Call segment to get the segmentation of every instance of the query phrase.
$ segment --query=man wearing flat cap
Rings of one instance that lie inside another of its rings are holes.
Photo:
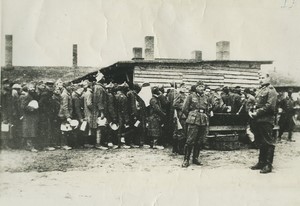
[[[153,95],[150,101],[149,113],[148,120],[148,135],[151,142],[150,143],[151,148],[156,149],[164,149],[164,147],[159,145],[158,144],[160,139],[162,135],[162,127],[161,127],[163,122],[166,117],[166,114],[162,109],[161,103],[158,97],[160,94],[159,88],[157,87],[153,87],[152,89],[152,93]]]
[[[20,84],[14,84],[12,87],[12,97],[11,101],[12,113],[12,117],[11,121],[13,126],[12,129],[12,146],[15,148],[20,148],[21,146],[21,123],[20,119],[21,115],[20,110],[20,96],[22,92],[22,88]]]
[[[128,100],[126,95],[125,94],[126,89],[127,91],[128,86],[126,82],[124,82],[124,83],[117,86],[116,91],[116,96],[115,94],[116,102],[116,108],[118,119],[119,130],[118,131],[118,147],[120,148],[122,144],[121,139],[122,138],[124,137],[126,142],[124,142],[128,144],[128,136],[126,136],[126,131],[129,126],[129,121],[128,104]],[[123,148],[127,149],[131,147],[128,145],[124,145]],[[127,142],[126,140],[127,138]]]
[[[102,142],[106,135],[105,133],[107,128],[103,127],[98,127],[97,120],[99,116],[102,119],[106,118],[105,116],[107,108],[107,93],[104,85],[105,81],[103,74],[99,71],[96,76],[96,82],[93,89],[93,97],[92,102],[93,100],[92,111],[92,115],[90,121],[90,127],[92,130],[92,132],[96,132],[96,148],[105,150],[107,149],[106,145],[101,145]]]
[[[1,123],[10,126],[12,119],[11,110],[12,112],[12,104],[11,106],[12,94],[10,84],[10,83],[7,78],[2,81],[1,100]],[[2,133],[1,138],[1,147],[4,148],[4,149],[9,147],[9,132],[4,133],[6,134]]]
[[[71,121],[73,110],[72,99],[71,95],[72,89],[72,84],[69,82],[67,82],[63,84],[63,86],[60,101],[60,109],[58,115],[60,118],[63,125],[69,124]],[[71,131],[62,131],[62,135],[61,137],[60,144],[63,149],[68,150],[72,149],[69,145],[70,140],[71,142],[72,135],[71,137],[72,133]]]
[[[30,102],[36,101],[36,89],[34,84],[29,84],[28,87],[28,93],[25,93],[27,94],[21,96],[20,101],[20,105],[22,116],[22,134],[25,139],[26,143],[26,149],[27,149],[33,152],[37,152],[36,148],[37,148],[38,127],[39,117],[39,111],[38,107],[34,107],[30,106]]]

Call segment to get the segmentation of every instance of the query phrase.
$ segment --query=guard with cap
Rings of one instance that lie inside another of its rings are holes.
[[[184,161],[181,167],[188,167],[189,165],[190,156],[193,149],[193,158],[192,163],[196,165],[203,165],[198,159],[201,147],[205,140],[207,132],[208,118],[208,112],[209,106],[207,98],[204,94],[204,87],[205,86],[201,85],[191,88],[191,94],[187,98],[183,106],[183,112],[187,117],[186,124],[187,122],[187,138],[184,150]]]
[[[259,154],[258,163],[250,168],[253,170],[260,170],[260,173],[269,173],[272,171],[272,167],[274,155],[275,145],[275,139],[272,134],[273,133],[273,129],[275,118],[275,114],[277,98],[277,93],[274,87],[270,83],[270,77],[266,74],[261,77],[260,84],[261,82],[261,87],[256,96],[256,110],[249,112],[249,116],[254,120],[254,131],[255,139],[259,146]]]

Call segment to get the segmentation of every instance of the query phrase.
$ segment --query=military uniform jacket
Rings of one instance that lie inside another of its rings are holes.
[[[191,124],[199,125],[200,126],[204,126],[208,125],[208,117],[206,114],[207,111],[208,113],[208,102],[206,97],[204,94],[200,96],[200,95],[194,92],[189,95],[184,103],[183,107],[183,111],[187,116],[187,118],[186,123]]]
[[[275,89],[272,85],[264,85],[258,92],[255,98],[256,98],[256,109],[257,107],[256,113],[257,111],[256,121],[261,122],[268,122],[272,124],[274,123],[275,118],[275,114],[277,98],[277,93]]]

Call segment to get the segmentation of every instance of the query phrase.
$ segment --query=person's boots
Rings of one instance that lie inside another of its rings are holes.
[[[265,146],[261,146],[259,152],[259,158],[258,158],[259,160],[257,164],[253,166],[250,167],[250,169],[255,170],[259,170],[263,168],[265,166],[266,162],[267,148]]]
[[[200,165],[199,166],[203,164],[198,160],[200,151],[200,147],[201,146],[197,145],[195,147],[194,145],[193,154],[193,158],[192,163],[196,165]]]
[[[189,166],[189,162],[192,148],[191,146],[185,145],[184,150],[184,162],[182,163],[182,167],[186,167],[185,168]]]
[[[273,168],[272,166],[274,155],[275,146],[271,145],[273,146],[268,146],[267,148],[266,161],[266,165],[261,169],[260,173],[265,174],[272,172],[272,168]]]

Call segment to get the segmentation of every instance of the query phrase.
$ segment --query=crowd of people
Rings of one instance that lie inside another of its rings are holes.
[[[287,128],[292,131],[292,127],[287,120],[294,116],[293,109],[295,102],[291,102],[291,94],[277,101],[277,91],[268,84],[263,85],[259,90],[247,88],[243,89],[238,86],[234,88],[220,87],[212,90],[200,81],[188,89],[184,82],[179,85],[171,83],[167,91],[162,87],[155,86],[145,83],[141,86],[137,84],[106,82],[102,74],[98,72],[95,82],[84,81],[77,84],[62,81],[32,82],[25,84],[21,84],[17,82],[11,82],[7,79],[2,81],[1,102],[1,148],[20,148],[32,151],[45,150],[66,149],[92,147],[103,150],[121,148],[128,148],[147,147],[155,149],[163,149],[168,145],[172,145],[172,153],[184,155],[183,167],[188,167],[192,151],[192,164],[202,165],[198,159],[200,150],[208,145],[207,140],[209,118],[216,113],[230,113],[236,115],[244,114],[249,115],[249,122],[251,130],[255,136],[265,136],[263,127],[273,127],[275,116],[277,110],[282,114],[279,122],[282,126],[279,134],[279,138]],[[260,156],[260,163],[264,161],[266,149],[263,149]],[[267,140],[265,145],[272,145],[274,154],[273,140]],[[257,121],[259,115],[268,115],[261,121]],[[263,163],[253,167],[262,169]],[[293,133],[289,132],[289,140]],[[273,94],[273,99],[269,100]]]

